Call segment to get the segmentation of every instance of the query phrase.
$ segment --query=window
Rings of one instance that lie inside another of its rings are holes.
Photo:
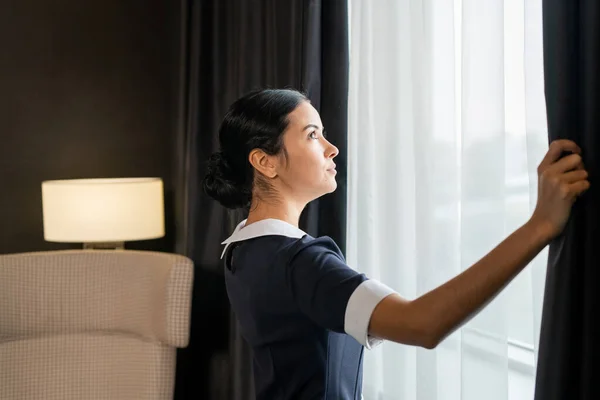
[[[501,2],[425,0],[370,2],[366,0],[351,0],[348,220],[348,260],[351,265],[412,298],[438,286],[478,260],[529,218],[536,200],[537,166],[548,148],[543,83],[541,0],[507,0]],[[534,351],[539,328],[546,256],[543,252],[489,307],[433,351],[388,344],[365,355],[365,399],[496,400],[533,399]]]

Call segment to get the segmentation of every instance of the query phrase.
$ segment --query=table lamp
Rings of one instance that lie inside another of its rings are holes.
[[[164,206],[163,183],[160,178],[110,178],[106,179],[88,179],[54,180],[42,182],[43,224],[45,241],[69,243],[78,242],[83,243],[84,249],[123,249],[125,241],[156,239],[164,236]]]

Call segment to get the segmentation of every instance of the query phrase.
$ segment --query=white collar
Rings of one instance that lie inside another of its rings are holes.
[[[269,219],[261,220],[246,226],[246,219],[238,224],[231,236],[221,243],[225,245],[221,258],[225,255],[228,246],[232,243],[250,239],[263,236],[274,235],[284,236],[299,239],[306,235],[306,233],[300,229],[284,221],[276,219]]]

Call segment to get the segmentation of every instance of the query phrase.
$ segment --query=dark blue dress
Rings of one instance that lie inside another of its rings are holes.
[[[371,313],[378,302],[393,291],[378,282],[371,280],[347,266],[337,245],[329,237],[315,238],[282,221],[270,219],[257,222],[246,227],[241,223],[231,237],[225,241],[225,276],[228,296],[240,325],[242,335],[252,348],[256,395],[257,400],[308,399],[361,400],[363,351],[365,346],[370,347],[376,339],[368,337],[367,330]]]

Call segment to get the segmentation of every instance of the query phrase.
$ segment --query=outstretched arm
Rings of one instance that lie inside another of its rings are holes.
[[[568,219],[572,205],[578,196],[588,189],[587,173],[583,168],[579,147],[570,141],[562,140],[552,143],[548,152],[538,169],[539,180],[538,201],[536,208],[530,220],[507,238],[488,254],[475,264],[451,280],[411,302],[395,294],[388,296],[379,303],[373,312],[369,326],[369,335],[400,343],[430,348],[434,348],[450,334],[471,318],[497,295],[550,241],[562,231]],[[566,152],[574,153],[565,157],[560,157]]]

